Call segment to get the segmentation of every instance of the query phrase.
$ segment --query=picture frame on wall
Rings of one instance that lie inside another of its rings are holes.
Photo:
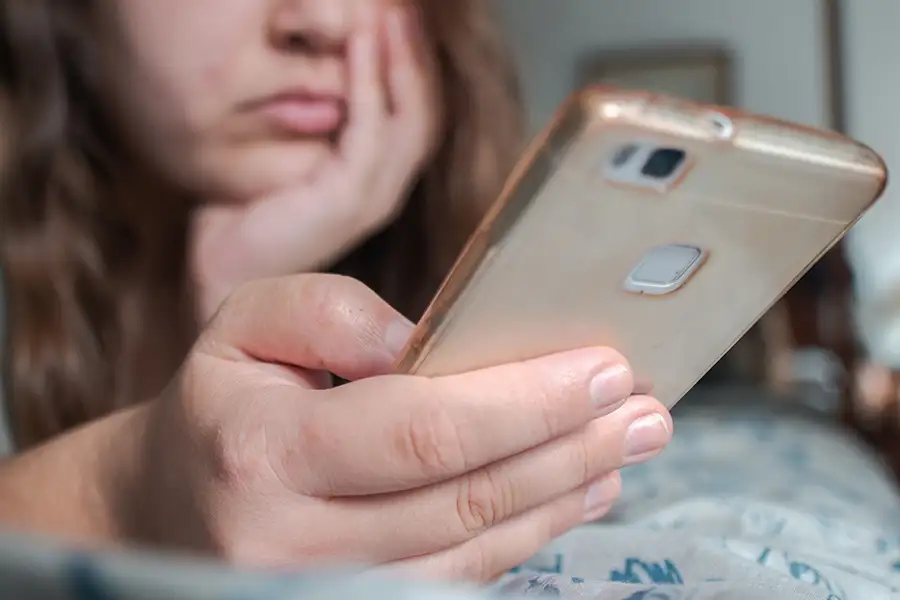
[[[597,52],[584,57],[579,66],[577,76],[577,87],[588,85],[610,85],[621,88],[647,90],[708,104],[729,105],[733,104],[733,63],[731,54],[726,48],[710,45],[699,45],[693,46],[673,45],[654,47]]]

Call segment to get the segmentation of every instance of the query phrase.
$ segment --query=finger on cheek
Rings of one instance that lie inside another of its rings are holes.
[[[408,78],[412,75],[423,75],[425,60],[429,56],[428,49],[425,44],[421,20],[415,8],[410,6],[395,6],[389,12],[386,19],[386,40],[387,58],[391,67],[390,71],[394,77]]]
[[[360,27],[351,40],[349,54],[350,88],[348,104],[349,114],[349,122],[341,144],[343,152],[349,158],[366,157],[376,150],[379,140],[378,132],[381,122],[385,119],[387,105],[382,58],[383,50],[379,38],[379,28],[376,18],[370,15],[362,18]],[[368,14],[372,9],[368,8],[363,11]]]
[[[391,115],[398,128],[398,142],[410,147],[410,152],[420,155],[413,157],[420,164],[429,153],[434,131],[437,127],[437,86],[434,80],[437,69],[431,60],[431,50],[424,44],[421,19],[414,7],[394,7],[387,20],[388,62],[388,85],[391,102]]]
[[[386,54],[385,61],[385,79],[388,89],[389,112],[395,116],[399,111],[404,99],[404,95],[408,90],[411,73],[413,69],[412,54],[408,33],[409,27],[409,9],[403,6],[393,6],[389,11],[385,21]]]

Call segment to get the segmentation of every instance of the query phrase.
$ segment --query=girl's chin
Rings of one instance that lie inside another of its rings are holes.
[[[261,197],[307,186],[315,181],[329,161],[334,159],[333,154],[322,150],[309,148],[310,151],[283,151],[279,153],[257,153],[253,156],[247,156],[244,160],[228,161],[232,164],[215,169],[217,173],[206,178],[207,181],[216,181],[214,186],[205,186],[209,195],[214,198],[219,197],[230,198],[229,203],[249,203]]]

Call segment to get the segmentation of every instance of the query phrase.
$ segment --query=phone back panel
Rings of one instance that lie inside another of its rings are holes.
[[[613,346],[630,361],[637,379],[652,381],[656,397],[672,407],[810,266],[839,239],[882,192],[886,177],[883,163],[872,150],[843,137],[764,118],[654,95],[599,88],[579,93],[568,102],[516,169],[499,201],[484,219],[418,327],[397,370],[429,376],[451,374],[585,346]],[[609,176],[610,157],[634,142],[683,149],[686,158],[678,178],[664,190],[618,182]],[[671,244],[701,249],[704,255],[681,287],[663,295],[634,292],[625,281],[652,249]]]

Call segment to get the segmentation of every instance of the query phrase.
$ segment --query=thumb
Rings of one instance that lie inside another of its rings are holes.
[[[258,280],[242,286],[226,300],[198,342],[204,352],[230,359],[272,363],[330,372],[345,379],[352,380],[389,373],[411,334],[413,325],[362,283],[352,278],[322,274],[305,274],[272,279]]]

